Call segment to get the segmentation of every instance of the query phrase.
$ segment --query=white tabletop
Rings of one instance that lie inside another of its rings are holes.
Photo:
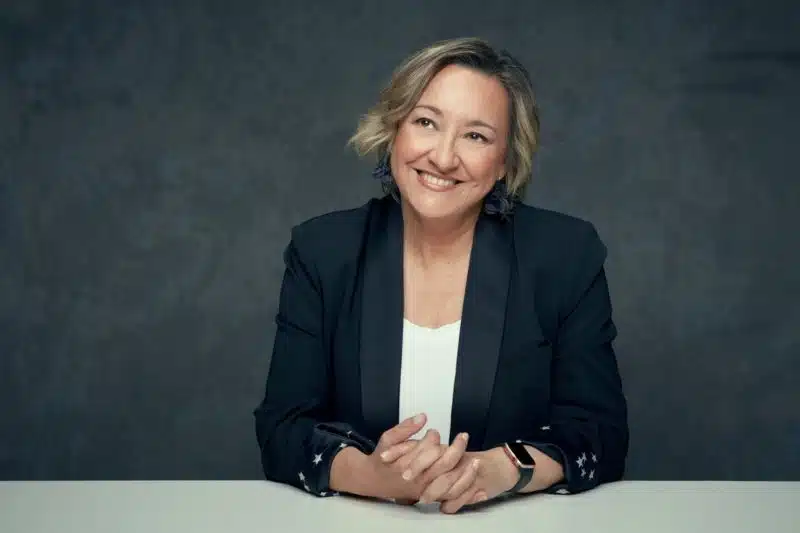
[[[618,482],[576,496],[536,495],[499,503],[456,515],[442,515],[433,508],[403,507],[392,504],[348,497],[317,498],[292,488],[262,481],[177,481],[101,482],[0,482],[0,533],[102,532],[107,533],[149,532],[192,533],[215,532],[308,532],[329,533],[369,531],[381,533],[458,532],[495,532],[578,533],[582,532],[653,533],[731,532],[800,533],[800,483],[724,482]]]

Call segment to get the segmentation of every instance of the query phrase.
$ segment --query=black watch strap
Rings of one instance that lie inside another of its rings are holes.
[[[507,492],[512,494],[518,492],[529,484],[534,474],[535,466],[535,462],[533,458],[527,450],[522,442],[518,440],[514,442],[508,442],[503,445],[504,452],[515,467],[519,474],[519,479],[513,487]]]
[[[534,470],[533,468],[517,468],[520,475],[520,479],[518,481],[508,492],[513,494],[519,492],[523,488],[529,484],[533,476]]]

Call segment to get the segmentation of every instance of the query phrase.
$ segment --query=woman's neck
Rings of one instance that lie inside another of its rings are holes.
[[[424,268],[437,264],[451,264],[467,258],[471,251],[477,215],[468,215],[452,219],[431,221],[422,219],[404,208],[404,245],[405,251],[415,263]]]

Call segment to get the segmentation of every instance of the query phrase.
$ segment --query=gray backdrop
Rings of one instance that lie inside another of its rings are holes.
[[[271,349],[283,251],[291,225],[322,212],[358,205],[379,191],[369,177],[371,165],[346,151],[344,142],[397,63],[411,51],[442,38],[477,34],[513,51],[531,70],[542,109],[543,143],[529,202],[593,220],[610,249],[608,270],[620,335],[617,347],[630,407],[632,437],[628,476],[633,479],[800,479],[800,260],[797,124],[800,118],[800,3],[789,1],[642,1],[268,2],[20,1],[0,5],[0,478],[260,478],[251,412],[262,394]]]

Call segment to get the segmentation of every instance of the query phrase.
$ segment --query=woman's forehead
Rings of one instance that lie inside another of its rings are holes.
[[[458,65],[451,65],[441,70],[428,84],[415,107],[424,107],[448,117],[466,121],[483,121],[495,127],[502,127],[508,121],[508,95],[504,87],[498,79],[471,68]]]

